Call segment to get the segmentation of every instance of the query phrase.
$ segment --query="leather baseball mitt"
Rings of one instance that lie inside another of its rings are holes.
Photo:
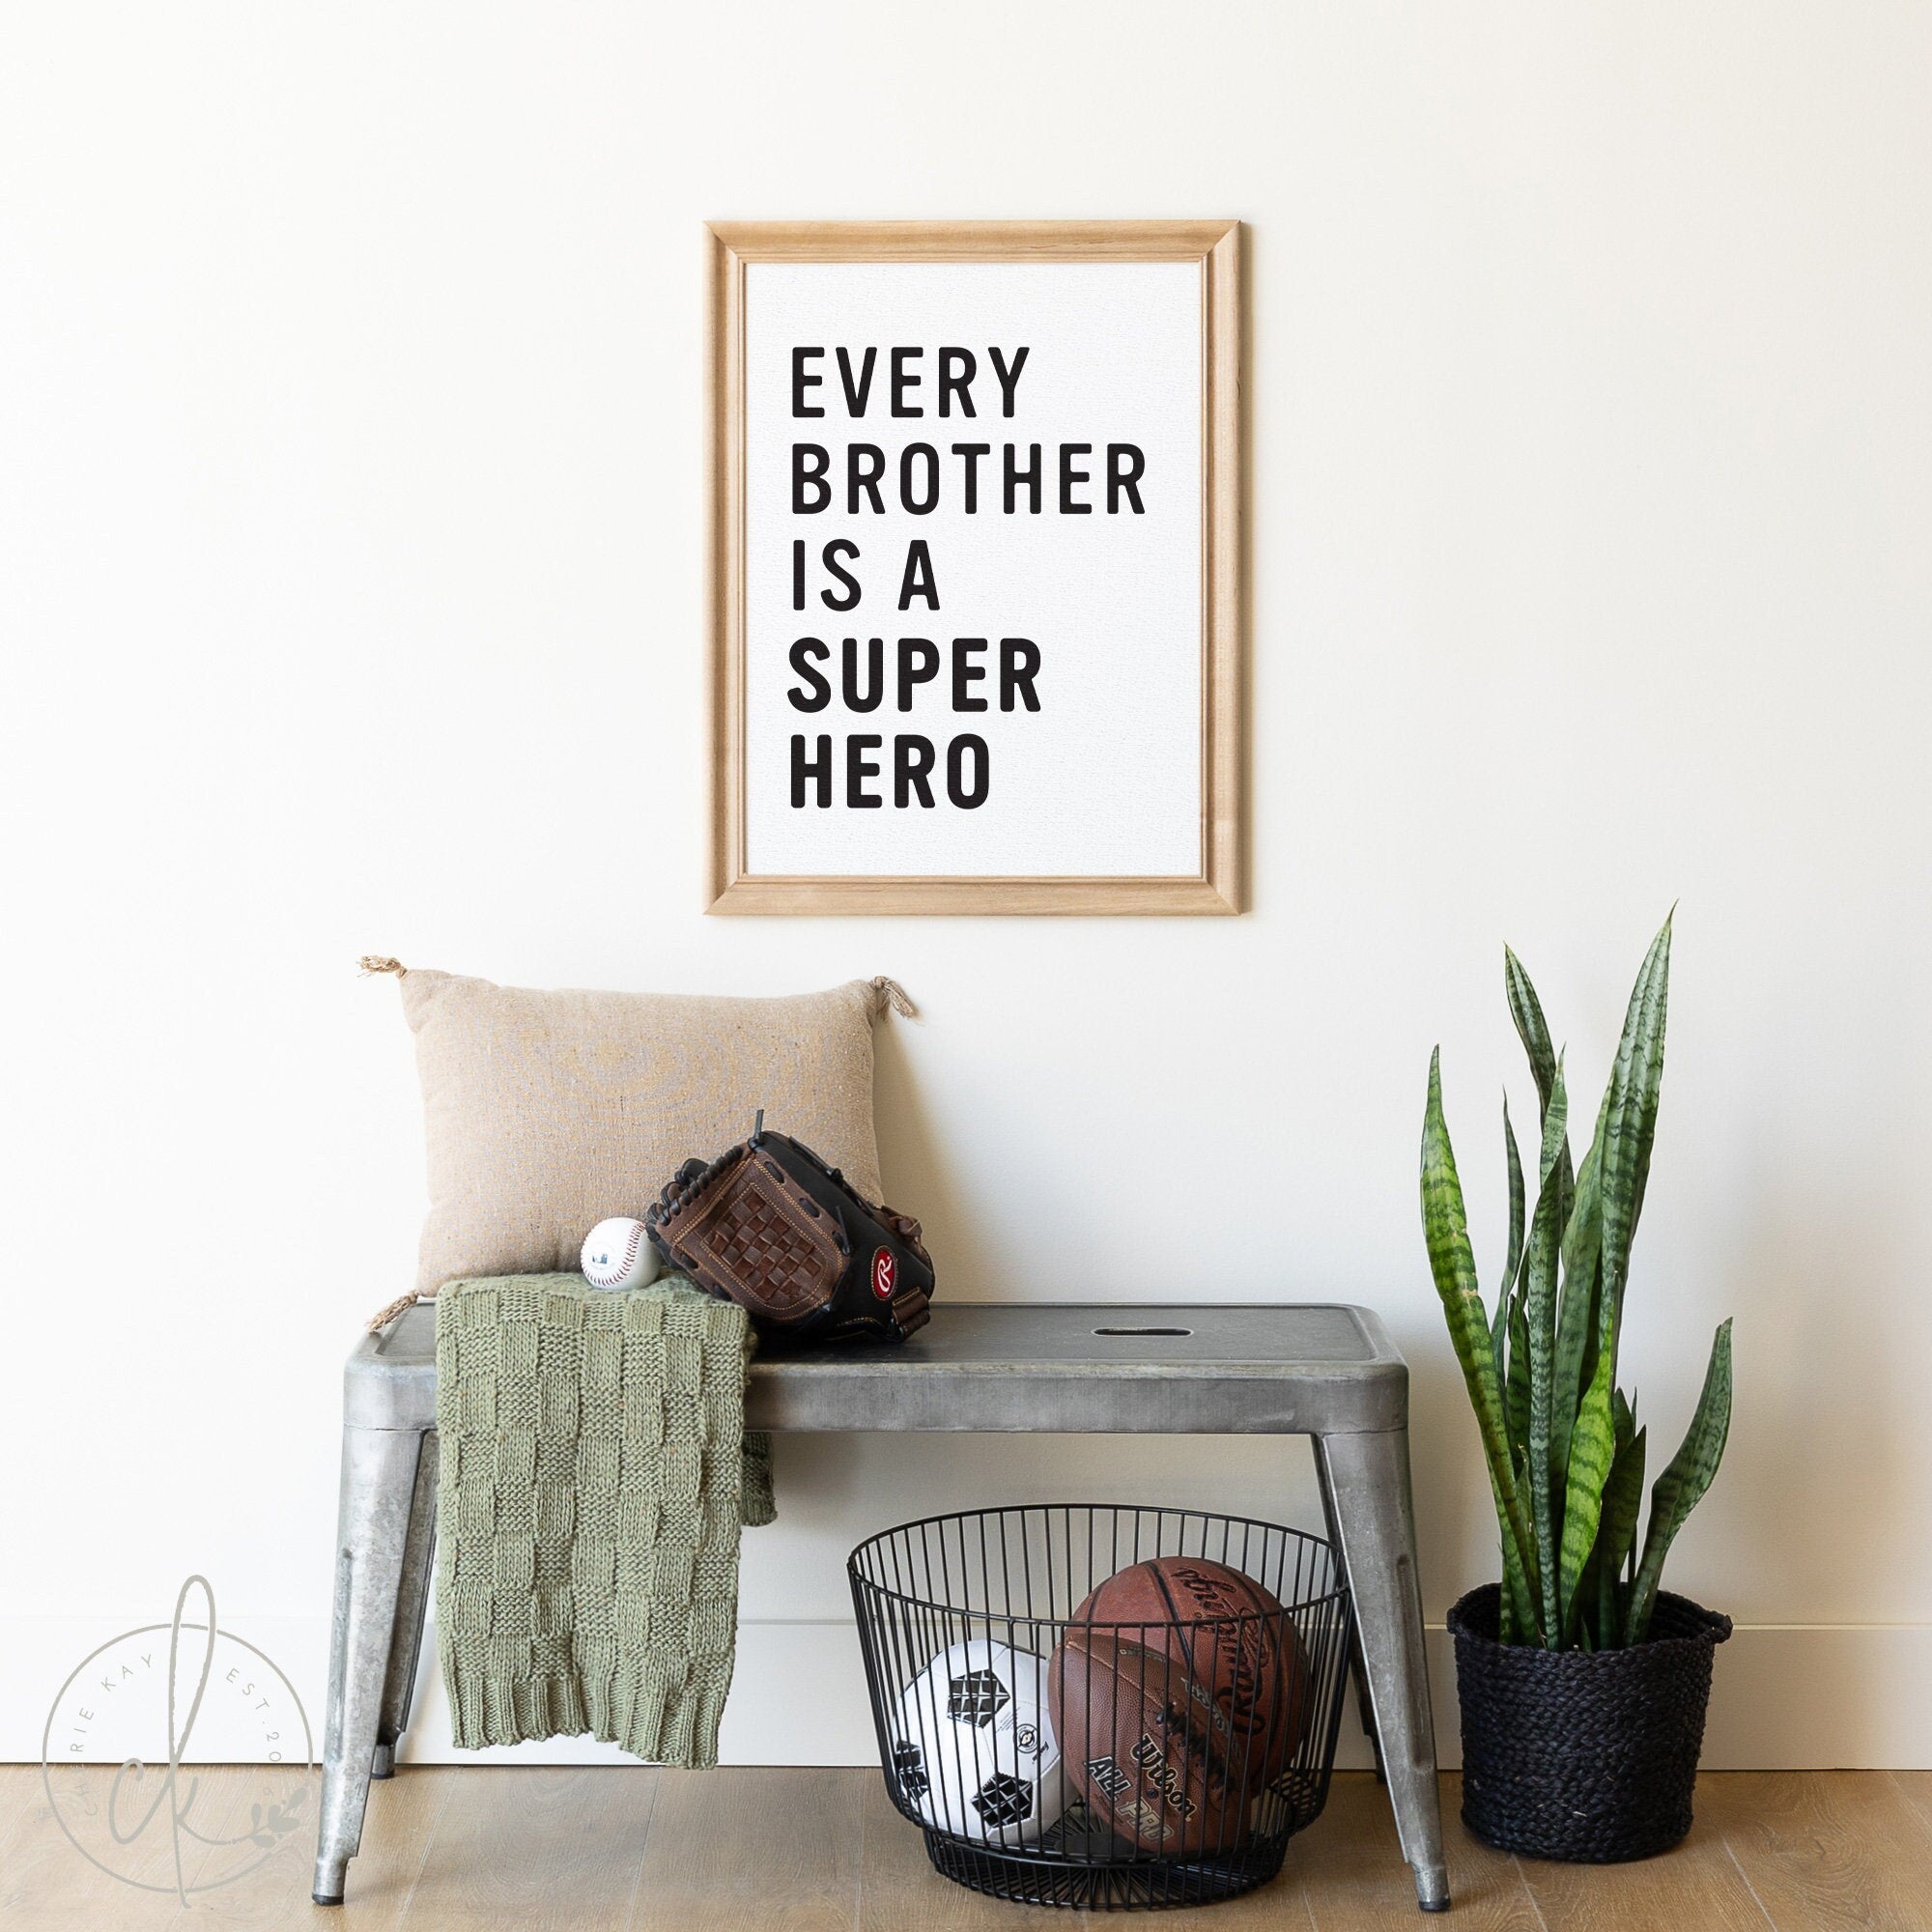
[[[767,1337],[824,1343],[869,1336],[903,1341],[926,1322],[934,1274],[917,1220],[865,1201],[811,1151],[785,1134],[764,1130],[762,1110],[750,1139],[710,1163],[688,1160],[644,1216],[652,1243],[669,1264],[687,1273],[706,1292],[743,1306]]]

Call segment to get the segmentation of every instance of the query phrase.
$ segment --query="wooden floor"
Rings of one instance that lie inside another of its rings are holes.
[[[755,1927],[780,1932],[970,1932],[970,1928],[1074,1927],[1085,1918],[984,1901],[931,1873],[918,1833],[890,1809],[875,1772],[759,1770],[683,1774],[623,1769],[474,1768],[413,1768],[374,1789],[361,1855],[351,1866],[348,1905],[329,1913],[309,1904],[315,1787],[304,1792],[296,1828],[249,1814],[265,1794],[260,1770],[205,1771],[199,1815],[230,1837],[257,1826],[274,1847],[246,1877],[195,1896],[193,1924],[325,1932],[456,1932],[485,1927],[535,1932],[695,1932]],[[1675,1854],[1631,1866],[1581,1868],[1514,1860],[1475,1845],[1457,1823],[1456,1778],[1443,1779],[1455,1915],[1438,1922],[1418,1918],[1383,1794],[1368,1775],[1338,1776],[1325,1815],[1293,1844],[1282,1878],[1247,1898],[1160,1919],[1223,1932],[1261,1926],[1325,1932],[1439,1924],[1490,1932],[1932,1932],[1932,1773],[1711,1774],[1699,1781],[1694,1833]],[[141,1891],[93,1867],[55,1821],[39,1768],[0,1767],[0,1922],[11,1932],[104,1926],[131,1932],[185,1923],[173,1891]],[[167,1884],[173,1857],[157,1828],[132,1853],[151,1881]],[[110,1773],[66,1771],[63,1803],[103,1801]]]

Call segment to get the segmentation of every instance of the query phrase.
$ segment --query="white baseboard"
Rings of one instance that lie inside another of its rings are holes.
[[[1932,1625],[1743,1626],[1719,1651],[1703,1763],[1710,1769],[1913,1768],[1932,1766]],[[853,1625],[842,1621],[748,1621],[741,1626],[737,1671],[720,1743],[724,1762],[741,1765],[863,1765],[877,1759]],[[0,1619],[7,1666],[0,1678],[0,1762],[37,1762],[54,1694],[82,1657],[119,1633],[113,1619]],[[404,1750],[406,1763],[631,1763],[616,1747],[573,1739],[481,1752],[457,1751],[450,1744],[447,1709],[434,1662],[432,1630],[419,1678],[417,1705]],[[240,1632],[280,1665],[302,1698],[320,1753],[328,1627],[323,1617],[245,1620]],[[1452,1657],[1447,1635],[1438,1626],[1428,1633],[1440,1758],[1446,1769],[1460,1761]],[[1358,1768],[1371,1761],[1351,1708],[1343,1724],[1340,1763]],[[246,1752],[223,1750],[220,1735],[197,1735],[188,1757],[211,1762]]]

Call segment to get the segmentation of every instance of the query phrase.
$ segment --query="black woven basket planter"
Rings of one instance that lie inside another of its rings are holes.
[[[1731,1635],[1731,1620],[1679,1596],[1659,1593],[1648,1640],[1632,1649],[1586,1654],[1498,1643],[1499,1585],[1488,1584],[1463,1596],[1446,1620],[1455,1642],[1463,1751],[1463,1822],[1476,1837],[1499,1849],[1542,1859],[1577,1862],[1613,1862],[1651,1857],[1679,1843],[1690,1830],[1694,1783],[1707,1712],[1715,1647]]]

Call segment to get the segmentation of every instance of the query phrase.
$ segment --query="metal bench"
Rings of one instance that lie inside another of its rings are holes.
[[[1407,1368],[1372,1311],[1344,1305],[1202,1306],[953,1304],[935,1306],[929,1325],[903,1348],[855,1347],[754,1362],[748,1393],[748,1426],[777,1432],[900,1431],[1310,1435],[1330,1535],[1337,1541],[1356,1609],[1358,1691],[1424,1911],[1449,1905],[1415,1560],[1407,1441]],[[313,1898],[338,1904],[360,1838],[370,1778],[389,1776],[410,1712],[433,1567],[438,1462],[434,1304],[416,1304],[355,1349],[346,1367],[340,1511],[321,1816]]]

